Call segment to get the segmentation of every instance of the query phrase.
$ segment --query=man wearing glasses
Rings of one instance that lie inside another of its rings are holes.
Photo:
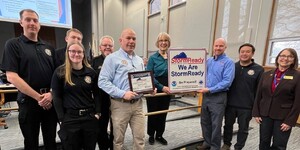
[[[110,117],[110,109],[109,111],[110,105],[110,96],[105,92],[101,89],[100,88],[101,106],[101,117],[99,120],[100,131],[97,139],[98,143],[99,149],[104,150],[104,149],[108,150],[109,148],[112,149],[112,138],[113,140],[112,131],[112,125],[111,127],[110,134],[110,138],[108,137],[107,128]],[[105,57],[112,53],[114,48],[114,41],[112,37],[107,35],[102,37],[99,41],[100,45],[99,46],[99,50],[101,51],[101,55],[97,56],[98,57],[93,58],[92,63],[91,62],[92,67],[97,73],[99,75],[102,65],[104,61]]]

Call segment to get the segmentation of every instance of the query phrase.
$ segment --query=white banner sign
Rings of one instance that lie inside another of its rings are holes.
[[[206,83],[206,50],[204,49],[170,49],[169,51],[168,62],[168,71],[169,87],[172,93],[184,92],[189,91],[195,91],[205,87]]]

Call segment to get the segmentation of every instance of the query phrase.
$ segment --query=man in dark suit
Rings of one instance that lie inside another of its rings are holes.
[[[101,117],[99,121],[100,129],[100,131],[98,137],[98,145],[100,150],[106,150],[110,148],[111,149],[113,148],[112,143],[113,136],[112,135],[112,125],[111,128],[110,136],[108,138],[108,134],[107,130],[108,124],[110,117],[110,109],[109,111],[110,105],[110,96],[105,92],[101,89],[100,90],[100,95],[102,104],[101,107]],[[113,52],[114,45],[114,41],[112,37],[107,35],[102,37],[99,41],[99,50],[101,51],[101,55],[98,56],[93,59],[91,64],[94,69],[98,74],[99,75],[102,65],[104,61],[105,57]]]

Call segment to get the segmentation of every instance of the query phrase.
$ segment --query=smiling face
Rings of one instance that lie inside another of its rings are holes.
[[[69,59],[71,64],[82,64],[82,63],[84,56],[84,51],[82,47],[78,44],[77,43],[75,44],[71,44],[73,45],[69,46],[68,53]]]
[[[162,35],[162,36],[158,38],[158,47],[160,51],[167,51],[170,46],[170,42],[168,37],[166,35]]]
[[[218,56],[222,55],[225,51],[226,47],[227,48],[225,40],[221,38],[217,39],[216,39],[214,43],[214,55]]]
[[[38,15],[34,12],[24,11],[20,18],[19,22],[23,29],[24,33],[25,36],[28,37],[37,37],[39,31],[41,26],[40,25]]]
[[[132,55],[136,45],[136,36],[135,32],[131,29],[125,29],[122,33],[120,38],[119,39],[120,44],[122,49],[127,53],[130,55]]]
[[[291,64],[295,63],[294,62],[295,57],[293,56],[291,52],[287,50],[284,50],[280,53],[279,54],[277,59],[278,67],[281,68],[290,68]]]
[[[101,52],[105,57],[113,52],[114,46],[113,41],[111,39],[107,38],[103,38],[102,41],[101,45],[100,43],[99,49]]]
[[[240,49],[239,54],[239,58],[241,62],[246,63],[251,62],[252,56],[253,58],[254,53],[252,49],[252,47],[248,46],[244,46]]]

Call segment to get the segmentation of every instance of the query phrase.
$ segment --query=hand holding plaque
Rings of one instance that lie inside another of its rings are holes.
[[[150,93],[154,91],[155,89],[153,79],[153,75],[152,71],[140,71],[138,72],[132,72],[128,73],[128,76],[129,80],[130,90],[137,93]]]

